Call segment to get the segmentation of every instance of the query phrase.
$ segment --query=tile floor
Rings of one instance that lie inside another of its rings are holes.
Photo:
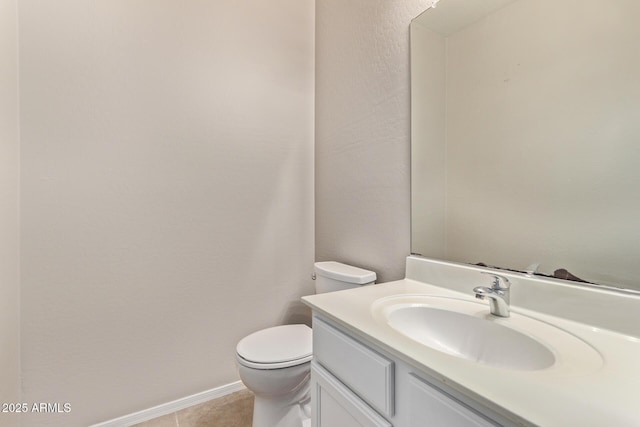
[[[251,427],[253,411],[253,396],[251,392],[247,390],[242,390],[235,393],[207,402],[164,416],[145,422],[136,425],[131,427]]]

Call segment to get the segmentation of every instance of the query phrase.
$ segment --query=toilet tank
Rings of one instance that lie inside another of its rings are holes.
[[[333,261],[319,262],[314,264],[315,270],[315,283],[316,293],[323,293],[354,288],[375,283],[376,277],[376,273],[371,271],[348,265]]]

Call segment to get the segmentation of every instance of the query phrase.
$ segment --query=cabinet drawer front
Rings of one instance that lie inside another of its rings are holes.
[[[410,420],[409,425],[413,426],[438,427],[442,426],[455,427],[495,427],[500,425],[490,421],[482,415],[414,375],[410,375],[410,398],[409,402]]]
[[[377,410],[388,416],[393,416],[394,374],[394,363],[314,316],[313,331],[313,339],[314,359],[326,368],[336,377]]]
[[[362,401],[341,383],[314,361],[311,365],[312,409],[312,426],[317,427],[391,427],[393,426]]]

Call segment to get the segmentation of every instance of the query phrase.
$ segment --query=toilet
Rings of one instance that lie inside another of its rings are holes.
[[[253,427],[310,427],[310,364],[312,357],[312,330],[305,324],[295,324],[267,328],[251,334],[239,341],[236,348],[236,355],[240,378],[247,388],[253,392],[255,397],[253,419]],[[316,293],[333,292],[375,283],[376,273],[333,261],[314,263]]]

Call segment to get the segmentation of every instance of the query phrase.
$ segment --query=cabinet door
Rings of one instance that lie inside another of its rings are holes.
[[[500,425],[491,421],[480,414],[447,394],[424,381],[414,375],[410,375],[410,399],[409,412],[410,426],[431,427],[495,427]]]
[[[391,427],[393,426],[361,400],[327,371],[316,363],[312,361],[311,370],[312,413],[312,427]]]

